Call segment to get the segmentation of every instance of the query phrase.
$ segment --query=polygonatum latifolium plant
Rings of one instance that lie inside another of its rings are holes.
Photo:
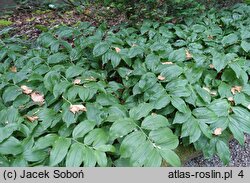
[[[96,28],[85,22],[75,27],[62,26],[41,35],[34,45],[28,45],[21,40],[6,37],[7,29],[1,31],[0,54],[0,158],[1,166],[147,166],[160,167],[164,161],[171,166],[181,166],[181,160],[175,152],[179,145],[193,145],[197,151],[201,150],[207,159],[216,153],[226,165],[230,159],[228,143],[232,136],[244,145],[244,133],[250,133],[250,87],[249,82],[250,28],[250,6],[242,4],[220,12],[210,11],[198,18],[186,18],[182,24],[162,24],[155,22],[146,21],[139,27],[124,28],[117,32],[101,28]]]

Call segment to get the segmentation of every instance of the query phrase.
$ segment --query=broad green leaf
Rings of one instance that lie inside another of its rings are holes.
[[[160,57],[154,54],[150,54],[146,57],[145,61],[147,68],[151,70],[151,71],[155,71],[155,70],[160,63]]]
[[[246,39],[250,38],[250,31],[245,28],[244,27],[241,31],[241,37],[242,39]]]
[[[155,114],[157,115],[151,115],[145,118],[142,122],[141,127],[148,130],[154,130],[158,129],[162,127],[166,127],[169,126],[169,122],[168,122],[167,118],[163,117],[165,116],[159,115]]]
[[[230,106],[228,102],[226,101],[228,100],[224,100],[218,99],[219,100],[215,100],[207,107],[211,110],[218,116],[220,117],[221,116],[228,116],[229,113],[228,113]]]
[[[10,134],[11,136],[13,132],[18,129],[18,125],[14,123],[15,124],[11,124],[4,126],[6,127],[0,127],[0,143],[7,138],[9,138]]]
[[[95,149],[102,152],[115,152],[116,150],[116,148],[112,145],[98,145],[100,146],[95,146],[94,149]]]
[[[221,41],[224,47],[225,46],[231,45],[237,43],[238,39],[238,36],[236,34],[232,33],[228,35],[223,37],[222,41]]]
[[[170,103],[170,99],[169,95],[163,95],[161,96],[152,103],[154,105],[154,109],[161,109],[165,107]]]
[[[50,166],[55,166],[63,160],[68,152],[68,150],[71,144],[71,140],[67,138],[61,137],[59,137],[56,141],[50,153]]]
[[[94,128],[96,124],[95,122],[87,120],[83,120],[85,121],[80,122],[74,129],[72,134],[73,138],[78,138],[82,137]]]
[[[242,73],[243,72],[244,72],[241,67],[239,63],[236,61],[237,62],[233,62],[229,64],[230,68],[233,70],[234,70],[235,74],[237,77],[237,78],[241,78],[240,77]]]
[[[153,150],[153,146],[150,142],[146,141],[142,143],[141,143],[132,154],[130,158],[130,160],[133,166],[136,167],[142,166],[148,157],[151,150]]]
[[[230,121],[228,126],[230,130],[233,134],[235,139],[237,139],[240,144],[243,145],[244,145],[244,134],[241,128],[239,127],[241,126],[237,120],[238,119],[234,117],[236,116],[231,116],[233,117],[229,117],[229,121]]]
[[[17,155],[13,161],[12,162],[11,166],[14,167],[27,167],[28,166],[28,162],[24,159],[23,155]]]
[[[204,102],[209,103],[210,103],[211,99],[211,97],[210,93],[206,90],[202,88],[198,85],[197,86],[196,84],[195,89],[198,94],[202,99]]]
[[[96,102],[103,106],[111,106],[117,104],[119,104],[119,100],[114,96],[110,94],[105,94],[101,93],[103,94],[99,94],[96,99]]]
[[[117,53],[114,51],[109,51],[105,53],[102,57],[103,64],[107,64],[109,60],[110,62],[111,60],[111,63],[113,67],[114,68],[115,68],[120,64],[121,60],[121,56]]]
[[[163,65],[161,70],[160,68],[160,70],[161,74],[159,74],[167,79],[165,80],[170,80],[170,81],[175,78],[176,78],[180,75],[182,74],[183,70],[182,68],[176,65],[172,64],[170,65]]]
[[[188,120],[191,116],[191,113],[190,112],[184,113],[180,113],[182,112],[177,111],[175,115],[175,117],[173,123],[174,124],[182,124]]]
[[[24,150],[23,156],[26,161],[33,162],[38,162],[44,160],[48,155],[45,151],[41,150],[33,150],[29,149],[25,151]]]
[[[210,126],[205,123],[200,122],[199,125],[201,131],[207,138],[211,139],[212,137],[212,132],[210,128]]]
[[[55,85],[59,82],[60,78],[60,77],[59,73],[55,71],[50,71],[52,72],[48,72],[44,77],[44,85],[46,89],[52,92],[53,92],[53,89]]]
[[[181,166],[181,162],[180,159],[177,154],[173,151],[172,150],[163,148],[164,149],[159,149],[159,151],[163,159],[172,166],[174,167],[178,167]]]
[[[175,135],[173,133],[169,128],[159,128],[161,129],[154,130],[149,133],[149,135],[150,139],[154,141],[157,145],[158,146],[162,147],[160,148],[174,149],[178,146],[179,142],[178,137]]]
[[[3,91],[2,98],[3,99],[5,103],[13,101],[20,95],[22,94],[21,88],[20,88],[16,86],[11,86],[7,88]]]
[[[84,101],[84,102],[89,100],[93,98],[96,94],[97,93],[97,89],[95,88],[89,87],[85,86],[87,87],[82,87],[78,89],[78,94],[82,101]]]
[[[14,155],[21,154],[19,153],[23,152],[23,148],[20,141],[14,137],[12,136],[9,137],[9,138],[5,140],[0,143],[0,154],[5,155],[10,155],[8,154]]]
[[[192,111],[192,114],[200,121],[204,123],[205,123],[209,124],[214,122],[216,121],[218,117],[214,111],[210,110],[211,109],[204,107],[200,107],[202,108],[197,108]],[[218,106],[214,106],[215,108]]]
[[[131,47],[128,53],[129,58],[131,58],[136,57],[136,56],[144,53],[144,51],[142,47],[138,46],[134,46],[132,47]]]
[[[231,87],[227,84],[225,82],[221,82],[221,83],[218,88],[218,91],[220,95],[222,98],[226,97],[226,98],[232,95],[230,89],[231,91]]]
[[[94,151],[95,156],[96,158],[97,164],[101,167],[106,167],[107,165],[107,157],[105,152],[99,151]]]
[[[236,116],[236,118],[239,123],[242,130],[247,133],[250,133],[250,112],[248,110],[241,107],[233,107],[232,109],[234,113]]]
[[[33,146],[34,150],[44,149],[50,146],[53,146],[58,139],[59,138],[57,134],[50,134],[43,136],[38,139],[35,143],[34,148]]]
[[[221,53],[215,52],[213,54],[213,58],[212,63],[214,67],[217,71],[218,72],[220,72],[224,67],[225,69],[226,63],[225,55]]]
[[[171,104],[179,111],[183,113],[187,113],[189,110],[189,109],[183,99],[182,99],[178,97],[171,97]]]
[[[250,43],[246,41],[243,40],[241,43],[241,46],[245,52],[249,52],[250,50]]]
[[[196,142],[200,137],[201,135],[200,125],[198,121],[193,116],[191,117],[184,123],[183,122],[182,128],[181,137],[185,137],[189,136],[189,142],[192,143]]]
[[[131,109],[129,112],[130,117],[136,120],[138,120],[142,118],[147,116],[152,110],[153,109],[153,105],[148,103],[142,103],[137,106]]]
[[[102,55],[108,51],[109,49],[109,44],[105,42],[101,42],[97,44],[96,44],[93,50],[93,53],[94,57],[97,57]]]
[[[229,163],[230,159],[230,153],[228,145],[224,142],[220,140],[218,140],[216,144],[216,150],[218,155],[222,161],[225,165]]]
[[[146,136],[140,131],[136,131],[132,133],[131,133],[124,138],[121,144],[120,149],[120,154],[122,158],[126,158],[131,157],[132,153],[136,150],[139,145],[145,142],[146,138]]]
[[[127,116],[127,112],[125,107],[122,105],[113,105],[115,106],[111,106],[108,110],[108,113],[109,115],[107,119],[107,121],[109,121],[113,122],[120,118],[123,118]]]
[[[102,116],[103,112],[103,111],[100,110],[97,105],[89,103],[86,104],[87,112],[86,110],[87,119],[91,121],[94,121],[97,125],[101,124],[103,120],[101,116]]]
[[[82,54],[80,50],[80,49],[73,48],[70,52],[70,59],[71,61],[75,61],[79,59],[80,58]]]
[[[18,108],[17,110],[16,108],[12,106],[8,108],[7,111],[6,118],[7,116],[7,123],[16,124],[20,117],[19,116]]]
[[[76,76],[80,75],[84,72],[84,68],[81,67],[76,65],[73,65],[71,66],[67,69],[65,75],[66,73],[66,78],[72,78]]]
[[[75,144],[72,144],[70,148],[68,154],[67,152],[66,163],[66,167],[78,167],[82,164],[84,156],[84,148],[83,144],[77,143],[73,143]]]
[[[71,84],[71,83],[67,81],[63,81],[61,82],[56,84],[53,89],[53,94],[55,97],[56,98],[60,96],[62,94],[68,89]]]
[[[84,167],[94,167],[96,164],[96,160],[97,162],[96,158],[95,151],[92,149],[88,147],[85,147],[84,150],[84,156],[83,160],[84,164]]]
[[[62,116],[62,120],[67,124],[68,128],[71,124],[76,122],[76,118],[74,114],[68,109],[67,109],[65,111],[64,109]]]
[[[57,122],[60,121],[61,118],[57,117],[57,114],[53,109],[49,108],[44,108],[40,110],[38,114],[39,120],[43,121],[42,122],[42,126],[46,127],[50,127],[48,126],[52,125],[53,122]]]
[[[151,149],[149,152],[147,157],[144,163],[144,166],[147,167],[160,167],[162,162],[162,158],[159,152],[155,149]]]
[[[173,62],[182,62],[186,60],[186,54],[185,49],[181,48],[182,49],[175,50],[171,52],[169,56],[169,60]]]
[[[110,136],[114,138],[122,137],[122,136],[126,135],[135,129],[136,129],[136,125],[134,120],[130,118],[123,118],[116,120],[112,125],[110,128]]]
[[[68,57],[68,56],[63,53],[56,53],[48,57],[47,62],[50,64],[55,64],[63,62],[66,62]]]
[[[95,129],[91,131],[85,136],[84,140],[84,144],[96,146],[102,145],[108,142],[109,138],[109,137],[106,131],[105,131],[101,128],[95,128]]]

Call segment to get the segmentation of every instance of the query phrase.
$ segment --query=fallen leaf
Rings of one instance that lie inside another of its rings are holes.
[[[89,15],[91,14],[91,11],[88,9],[87,8],[84,12],[84,14]]]
[[[75,79],[73,82],[73,84],[79,85],[81,83],[81,79]]]
[[[38,103],[43,104],[44,102],[44,95],[43,95],[38,92],[35,92],[31,93],[31,99],[36,103]]]
[[[165,80],[165,77],[160,75],[157,77],[160,81]]]
[[[234,95],[238,92],[241,92],[242,88],[241,86],[233,86],[231,89],[232,94]]]
[[[211,35],[210,35],[206,37],[208,37],[208,39],[212,39],[215,38]]]
[[[88,78],[84,79],[87,81],[96,81],[96,78],[95,78],[91,76],[92,77]]]
[[[118,54],[121,50],[121,49],[117,47],[115,47],[115,50]]]
[[[217,91],[213,90],[209,93],[213,96],[216,96],[217,95]]]
[[[10,69],[10,71],[16,73],[17,72],[17,68],[15,66],[11,66]]]
[[[235,98],[231,97],[226,98],[229,100],[227,101],[233,102],[235,100],[233,99]]]
[[[167,65],[173,64],[173,62],[162,62],[162,64]]]
[[[222,128],[217,128],[215,129],[213,134],[218,136],[219,135],[223,134],[222,133]]]
[[[87,111],[86,107],[82,105],[71,105],[70,107],[70,111],[74,114],[80,111],[84,111],[82,112]]]
[[[39,119],[39,117],[37,116],[26,116],[27,119],[31,122],[32,122]]]
[[[139,46],[138,45],[133,43],[132,46],[133,47]]]
[[[250,111],[250,103],[247,107]]]
[[[185,51],[186,53],[186,57],[187,59],[191,59],[192,57],[191,53],[186,49]]]
[[[211,64],[208,66],[212,69],[214,69],[215,68],[213,64]]]
[[[32,93],[33,90],[25,85],[22,85],[21,88],[23,93],[28,95]]]
[[[210,93],[212,91],[207,87],[203,87],[203,89]]]

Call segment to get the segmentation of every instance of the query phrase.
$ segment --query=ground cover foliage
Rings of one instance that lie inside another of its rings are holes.
[[[81,23],[76,27],[61,26],[40,35],[35,44],[14,37],[8,38],[9,28],[1,29],[0,34],[0,97],[0,166],[156,166],[161,166],[164,161],[171,166],[180,166],[181,162],[175,150],[180,145],[193,145],[197,151],[201,150],[207,158],[217,153],[225,165],[229,162],[230,156],[228,142],[232,135],[240,144],[244,145],[244,133],[250,133],[250,86],[248,81],[250,69],[249,65],[250,45],[250,6],[240,4],[231,9],[219,12],[211,11],[196,18],[187,18],[180,24],[160,24],[156,22],[145,21],[140,27],[131,27],[122,29],[118,31],[107,30],[102,27],[96,28],[85,22]]]

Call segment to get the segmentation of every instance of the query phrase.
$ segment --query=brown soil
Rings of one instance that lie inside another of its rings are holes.
[[[112,27],[127,22],[125,15],[116,11],[115,9],[97,6],[91,6],[93,7],[83,9],[80,13],[75,9],[70,10],[66,11],[46,10],[42,10],[20,9],[14,11],[13,14],[0,17],[0,19],[7,20],[13,22],[12,26],[14,31],[14,34],[18,36],[23,36],[25,35],[28,39],[32,39],[38,37],[41,32],[53,27],[64,24],[65,25],[74,25],[79,22],[85,22],[83,21],[91,22],[95,26],[105,23],[110,27]],[[1,31],[1,26],[0,29]]]

